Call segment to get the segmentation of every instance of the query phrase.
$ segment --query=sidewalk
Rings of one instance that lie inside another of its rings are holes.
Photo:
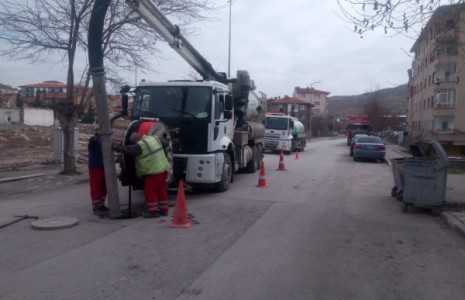
[[[458,232],[463,237],[465,237],[465,174],[448,174],[446,188],[446,200],[440,217],[445,221],[450,228]],[[386,160],[390,167],[391,165],[391,159],[406,157],[411,157],[411,156],[407,147],[390,143],[386,141]]]

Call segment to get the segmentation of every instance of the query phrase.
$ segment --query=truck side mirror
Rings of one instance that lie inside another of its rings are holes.
[[[128,96],[127,94],[123,94],[122,97],[122,114],[123,116],[127,116],[128,114]]]
[[[225,95],[225,99],[224,106],[226,111],[230,111],[233,110],[233,99],[231,95]]]
[[[294,127],[294,121],[291,120],[290,123],[290,128],[293,129]]]

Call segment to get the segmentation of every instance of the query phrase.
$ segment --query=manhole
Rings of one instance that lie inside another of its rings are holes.
[[[121,215],[120,219],[128,219],[137,218],[141,216],[142,214],[141,212],[136,210],[137,211],[131,210],[131,212],[130,213],[128,209],[122,209],[121,211]]]
[[[55,230],[69,228],[74,226],[78,224],[79,223],[78,219],[74,218],[64,217],[52,217],[50,218],[46,218],[37,220],[32,222],[31,225],[33,229],[40,230]]]

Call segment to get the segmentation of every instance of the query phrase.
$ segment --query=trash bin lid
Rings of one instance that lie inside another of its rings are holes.
[[[444,149],[441,144],[437,141],[436,140],[432,140],[432,145],[438,157],[438,159],[444,167],[446,167],[450,164],[449,163],[448,157]]]

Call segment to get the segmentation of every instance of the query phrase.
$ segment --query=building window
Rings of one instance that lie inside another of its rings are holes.
[[[455,28],[455,24],[454,20],[450,19],[446,20],[445,21],[445,25],[446,29],[451,29]]]
[[[316,101],[315,100],[314,105],[319,106],[320,105],[320,101]]]
[[[278,111],[282,113],[284,112],[284,105],[280,104],[278,106]]]
[[[447,131],[448,129],[448,122],[442,122],[442,124],[441,128],[443,131]]]
[[[437,55],[449,55],[458,54],[458,46],[456,42],[443,42],[437,45]]]
[[[455,89],[438,89],[436,92],[436,97],[435,106],[438,108],[455,108],[456,98],[456,94]]]

